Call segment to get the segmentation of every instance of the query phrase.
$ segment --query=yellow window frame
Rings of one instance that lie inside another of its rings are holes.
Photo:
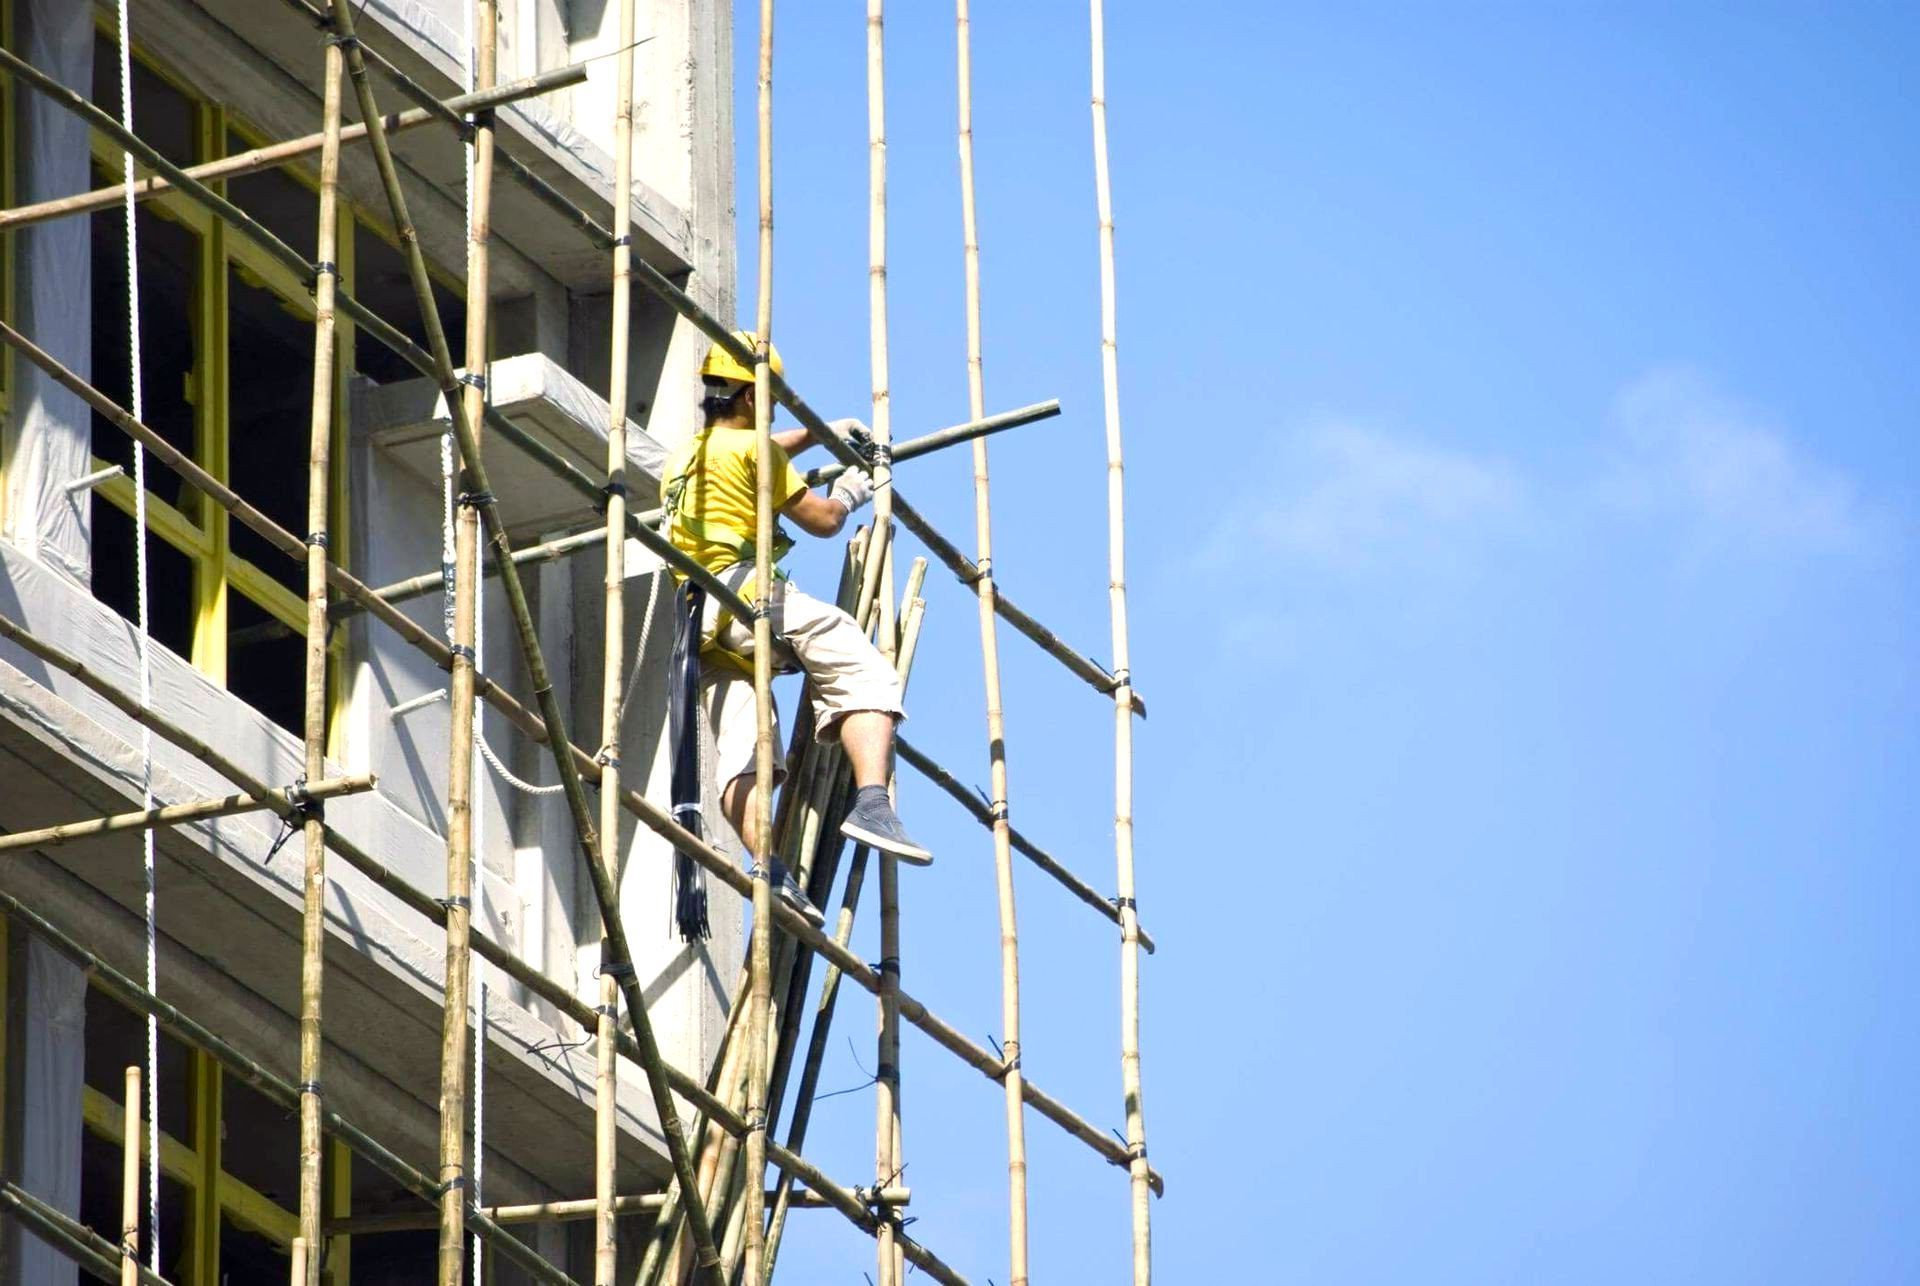
[[[200,241],[192,323],[196,358],[189,380],[195,423],[194,461],[223,483],[229,480],[228,270],[271,292],[285,306],[311,320],[315,312],[305,281],[242,237],[231,236],[221,220],[178,193],[167,193],[143,203],[155,213],[184,227]],[[189,558],[194,574],[194,619],[190,660],[202,673],[223,684],[227,678],[227,594],[234,590],[287,627],[304,632],[307,612],[303,599],[261,567],[231,550],[231,516],[204,497],[194,496],[191,506],[202,518],[148,494],[148,532]],[[344,562],[348,556],[346,383],[354,355],[354,326],[345,318],[337,321],[333,437],[334,484],[330,488],[331,558]],[[145,68],[194,105],[197,163],[225,156],[229,130],[250,148],[270,141],[135,47],[134,54]],[[329,641],[329,753],[338,754],[345,727],[345,633]],[[355,212],[351,201],[340,200],[338,260],[343,287],[353,289]],[[109,139],[95,132],[89,139],[93,161],[111,176],[120,173],[124,153]],[[132,517],[137,503],[132,481],[123,476],[99,487],[101,497]],[[317,184],[296,166],[280,170],[318,196]],[[96,28],[109,38],[118,38],[103,18]]]

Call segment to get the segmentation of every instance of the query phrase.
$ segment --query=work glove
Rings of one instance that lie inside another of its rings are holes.
[[[870,478],[859,470],[849,469],[835,481],[829,493],[829,498],[841,502],[850,514],[865,506],[872,499],[873,487]]]
[[[844,437],[860,457],[869,467],[873,466],[876,445],[866,424],[856,418],[849,417],[832,422],[832,427]]]

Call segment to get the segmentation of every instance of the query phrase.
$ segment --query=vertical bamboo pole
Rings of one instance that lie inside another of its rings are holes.
[[[1109,590],[1115,687],[1115,833],[1118,907],[1121,915],[1122,1067],[1130,1174],[1134,1283],[1147,1286],[1151,1278],[1150,1227],[1150,1179],[1143,1109],[1139,1033],[1139,930],[1134,877],[1132,782],[1132,695],[1125,578],[1124,462],[1118,387],[1114,239],[1106,112],[1104,0],[1091,0],[1091,98],[1099,237],[1101,296],[1101,344],[1108,479]]]
[[[122,1213],[120,1248],[120,1286],[136,1286],[139,1280],[140,1187],[141,1099],[142,1071],[137,1064],[125,1068],[125,1090],[123,1124]]]
[[[890,457],[891,421],[887,294],[887,175],[884,61],[884,0],[868,0],[866,24],[869,151],[869,242],[870,356],[872,395],[872,435],[878,449],[874,470],[874,541],[869,548],[869,578],[883,607],[879,638],[882,653],[891,659],[896,647],[891,625],[891,534],[892,502]],[[898,998],[900,970],[898,860],[881,852],[879,866],[881,948],[876,1081],[875,1188],[888,1186],[901,1166]],[[876,1250],[879,1286],[898,1286],[903,1274],[893,1211],[887,1210],[880,1224]]]
[[[620,0],[620,36],[614,74],[614,114],[612,120],[612,311],[611,365],[607,382],[607,630],[601,663],[601,863],[616,890],[620,885],[620,696],[627,689],[622,662],[626,656],[626,405],[628,398],[628,331],[634,298],[630,277],[634,271],[634,0]],[[620,1124],[614,1111],[618,1081],[617,1037],[621,995],[611,973],[602,972],[593,1103],[593,1286],[613,1286],[620,1256],[614,1218],[614,1187],[620,1159]],[[607,941],[601,938],[601,965],[607,965]]]
[[[992,831],[999,914],[1004,1056],[1007,1070],[1003,1079],[1008,1146],[1010,1286],[1026,1286],[1028,1279],[1027,1166],[1025,1149],[1018,936],[1011,848],[1005,735],[995,607],[988,448],[984,437],[972,442],[977,544],[977,587],[991,786]],[[981,325],[981,279],[975,194],[971,80],[971,26],[968,0],[956,0],[958,79],[958,146],[963,220],[968,393],[974,419],[985,415]]]
[[[760,0],[758,124],[759,245],[756,322],[755,407],[757,446],[756,486],[754,664],[757,736],[749,1030],[745,1196],[747,1221],[744,1272],[745,1286],[764,1286],[764,1177],[767,1137],[766,1087],[769,1068],[765,1052],[771,994],[771,892],[768,878],[773,839],[772,631],[771,627],[773,515],[771,488],[773,466],[770,350],[773,260],[772,135],[773,0]]]
[[[473,855],[473,773],[479,522],[477,507],[464,497],[478,488],[471,468],[462,468],[459,483],[463,498],[455,517],[454,632],[450,690],[446,951],[440,1103],[440,1209],[437,1286],[463,1286],[466,1254],[465,1216],[471,1193],[467,1145],[469,1070],[467,1053],[471,980],[471,906]],[[466,422],[479,428],[485,405],[490,281],[490,205],[494,136],[490,114],[476,115],[472,140],[472,189],[469,204],[465,357],[466,379],[461,390]],[[473,82],[476,89],[492,88],[495,78],[498,11],[494,0],[473,0]]]
[[[620,0],[614,129],[615,163],[606,510],[602,730],[600,803],[601,862],[617,891],[621,861],[620,738],[619,713],[624,686],[625,529],[627,508],[626,437],[630,312],[634,0]],[[614,1205],[617,1171],[618,1127],[616,1111],[618,990],[616,980],[604,967],[609,963],[603,936],[596,1055],[595,1286],[614,1286],[617,1269],[617,1238]]]
[[[307,782],[324,778],[328,617],[327,552],[336,357],[335,308],[339,262],[337,208],[342,98],[343,50],[330,42],[324,52],[323,143],[320,156],[314,350],[310,427],[306,553],[305,691],[303,713],[304,771]],[[304,871],[303,876],[299,1210],[300,1235],[311,1245],[319,1244],[323,1212],[322,1008],[325,875],[325,826],[319,807],[309,806],[303,814]],[[311,1270],[303,1286],[317,1286],[317,1272]]]
[[[297,1286],[303,1286],[306,1279],[309,1259],[308,1242],[304,1237],[295,1237],[291,1246],[291,1261],[290,1282]]]

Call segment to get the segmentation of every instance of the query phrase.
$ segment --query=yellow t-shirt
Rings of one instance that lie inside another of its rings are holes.
[[[742,546],[751,544],[755,527],[757,464],[757,441],[754,429],[715,427],[704,429],[669,453],[664,473],[663,495],[672,520],[668,533],[672,543],[704,567],[716,573],[743,559]],[[808,487],[803,475],[795,468],[785,450],[776,443],[772,446],[775,474],[771,491],[775,508],[781,509]],[[777,559],[785,543],[777,537],[774,554]]]

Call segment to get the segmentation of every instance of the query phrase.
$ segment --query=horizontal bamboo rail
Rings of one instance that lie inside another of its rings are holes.
[[[1015,828],[1008,827],[1011,845],[1080,900],[1117,925],[1120,921],[1119,911],[1111,899],[1106,899],[1062,863],[1028,839]],[[899,756],[966,809],[981,825],[990,829],[993,824],[992,810],[941,765],[902,737],[896,735],[895,743]],[[1156,949],[1153,940],[1143,928],[1139,935],[1142,946],[1150,953]]]
[[[121,1281],[121,1254],[120,1249],[86,1225],[79,1222],[10,1180],[0,1180],[0,1209],[18,1218],[39,1238],[103,1281],[116,1284]],[[167,1280],[144,1266],[138,1266],[138,1280],[148,1286],[172,1286]]]
[[[368,791],[376,785],[373,774],[326,779],[305,787],[292,786],[266,792],[248,792],[130,812],[0,835],[0,853],[56,846],[101,835],[140,831],[272,808],[278,803],[297,808],[303,800],[318,801]]]
[[[290,1112],[298,1109],[300,1094],[294,1083],[278,1075],[100,958],[13,896],[0,891],[0,910],[73,962],[117,1000],[153,1019],[181,1040],[208,1053],[230,1073]],[[442,1186],[331,1109],[322,1111],[325,1128],[424,1201],[437,1201]],[[487,1241],[492,1248],[549,1286],[580,1286],[574,1281],[477,1209],[469,1207],[468,1218],[472,1230]]]
[[[507,1226],[524,1223],[581,1221],[594,1217],[597,1203],[592,1197],[581,1199],[483,1207],[482,1211],[495,1222]],[[341,1217],[329,1220],[324,1225],[327,1235],[357,1236],[406,1231],[423,1231],[437,1228],[437,1217],[430,1212],[395,1212]],[[616,1216],[655,1215],[667,1201],[665,1193],[649,1193],[616,1197],[612,1206]],[[876,1190],[864,1188],[851,1190],[855,1197],[867,1204],[906,1206],[911,1202],[911,1189],[903,1185]],[[830,1209],[833,1205],[826,1197],[807,1189],[795,1189],[791,1195],[793,1207],[803,1209]]]
[[[291,558],[305,559],[305,544],[219,482],[152,429],[138,421],[4,322],[0,322],[0,337],[138,441],[181,478]],[[726,854],[678,824],[667,811],[635,791],[622,791],[622,805],[645,825],[741,895],[751,896],[751,881]],[[442,669],[449,669],[453,655],[447,645],[389,605],[374,597],[368,586],[330,561],[327,572],[330,585],[354,598]],[[900,994],[902,1016],[998,1084],[1004,1061],[962,1035],[903,990]],[[1127,1153],[1110,1138],[1027,1080],[1022,1084],[1027,1103],[1118,1167],[1127,1167]],[[879,980],[856,955],[834,943],[778,898],[774,904],[775,919],[784,930],[843,968],[861,985],[877,994]],[[549,740],[545,722],[485,675],[475,672],[476,692],[528,736],[543,745]],[[587,751],[573,744],[568,748],[584,780],[598,781],[599,765]],[[1156,1192],[1161,1190],[1160,1176],[1153,1175]]]
[[[314,133],[186,168],[187,175],[208,182],[225,180],[277,168],[322,150],[324,133]],[[480,112],[577,84],[587,79],[586,65],[574,64],[483,91],[459,95],[441,102],[452,113]],[[0,211],[0,230],[11,230],[69,215],[119,208],[127,197],[127,186],[121,184]],[[422,107],[387,115],[385,123],[389,132],[407,131],[437,120],[437,115]],[[133,182],[133,199],[143,202],[173,190],[173,184],[163,176],[149,175]],[[344,143],[363,140],[368,129],[363,123],[342,127],[339,140]]]
[[[934,431],[924,435],[892,444],[890,452],[891,463],[898,464],[949,447],[1055,417],[1062,412],[1057,398],[1041,402]],[[811,487],[834,481],[852,467],[844,462],[808,470],[805,478]]]

